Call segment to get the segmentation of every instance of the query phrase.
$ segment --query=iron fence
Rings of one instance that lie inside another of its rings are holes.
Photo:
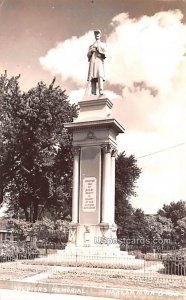
[[[167,282],[174,284],[176,282],[180,284],[186,284],[186,257],[183,255],[179,255],[172,253],[171,255],[167,254],[150,253],[145,256],[129,255],[125,252],[120,251],[120,255],[110,255],[104,251],[100,254],[88,253],[88,248],[86,253],[72,253],[63,250],[49,249],[46,254],[46,249],[40,249],[38,250],[30,248],[29,245],[22,247],[22,253],[14,243],[6,243],[7,249],[4,245],[0,244],[0,278],[10,278],[12,273],[18,274],[22,272],[22,277],[25,278],[41,273],[49,274],[62,273],[72,277],[72,274],[78,274],[78,276],[93,276],[105,278],[117,278],[129,280],[131,281],[136,280],[140,282],[149,281],[162,283]],[[3,272],[7,274],[3,277]]]

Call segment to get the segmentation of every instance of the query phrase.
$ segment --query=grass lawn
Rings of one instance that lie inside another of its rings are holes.
[[[87,286],[101,287],[136,288],[163,289],[177,291],[186,291],[186,276],[182,276],[161,274],[156,270],[152,272],[143,269],[139,270],[108,269],[100,268],[72,267],[54,266],[38,264],[33,263],[37,263],[37,259],[34,260],[26,260],[4,263],[0,263],[0,280],[21,280],[25,278],[33,276],[40,273],[48,272],[48,277],[40,280],[40,282],[47,283],[67,284]],[[153,262],[148,261],[148,268],[156,266],[158,262],[152,261]]]
[[[131,271],[127,272],[122,272],[118,273],[118,270],[107,270],[79,268],[73,269],[72,270],[61,272],[60,271],[53,274],[46,279],[45,278],[45,282],[71,284],[79,284],[87,286],[112,287],[125,288],[123,287],[136,288],[152,288],[159,289],[161,288],[171,290],[186,291],[186,278],[183,278],[183,276],[174,276],[158,274],[152,276],[152,275],[148,274],[146,275],[142,273],[136,273]]]

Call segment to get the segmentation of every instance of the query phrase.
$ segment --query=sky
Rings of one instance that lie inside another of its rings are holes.
[[[38,81],[43,81],[49,84],[55,75],[57,84],[64,88],[72,103],[77,103],[83,95],[86,85],[88,68],[87,51],[90,44],[94,42],[93,29],[102,29],[102,39],[107,45],[107,57],[105,61],[106,80],[105,85],[105,94],[113,103],[113,109],[115,117],[125,129],[125,134],[118,135],[118,151],[125,151],[127,155],[135,154],[138,166],[143,170],[137,184],[137,197],[131,199],[132,205],[137,208],[141,208],[147,213],[156,213],[163,204],[186,199],[186,135],[185,131],[186,123],[186,0],[51,0],[0,0],[0,70],[2,74],[6,69],[9,76],[21,74],[20,82],[22,90],[27,90],[36,85]]]

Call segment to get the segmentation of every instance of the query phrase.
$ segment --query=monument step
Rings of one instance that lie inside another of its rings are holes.
[[[91,256],[103,258],[105,257],[109,258],[121,259],[119,258],[135,259],[135,256],[133,255],[129,255],[127,251],[120,251],[119,249],[113,248],[115,249],[110,249],[110,246],[109,249],[105,248],[97,249],[97,246],[96,249],[92,247],[88,248],[89,247],[73,247],[71,248],[69,247],[64,250],[59,250],[56,252],[60,255],[70,256],[91,257]]]
[[[59,265],[75,267],[82,267],[103,268],[120,269],[135,270],[143,268],[144,264],[144,260],[140,259],[134,259],[136,258],[132,255],[128,255],[128,253],[123,251],[120,251],[116,253],[112,252],[90,252],[80,251],[72,251],[68,250],[58,250],[58,252],[54,254],[47,257],[47,261],[53,265]]]

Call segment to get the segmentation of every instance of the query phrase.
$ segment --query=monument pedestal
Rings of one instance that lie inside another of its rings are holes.
[[[109,98],[92,96],[89,99],[79,102],[80,111],[79,116],[74,122],[65,124],[65,127],[73,133],[73,147],[74,151],[73,174],[72,216],[72,220],[69,230],[69,237],[67,246],[60,255],[62,255],[62,260],[68,264],[73,265],[108,267],[116,268],[133,266],[137,268],[144,264],[142,260],[136,260],[125,251],[120,251],[120,247],[116,236],[117,227],[115,223],[115,160],[117,149],[116,137],[120,133],[124,133],[124,129],[112,115],[112,104]]]
[[[72,209],[72,221],[69,232],[69,239],[66,251],[82,249],[81,251],[97,251],[104,248],[108,251],[119,251],[119,246],[117,242],[115,219],[115,159],[117,146],[116,141],[117,134],[125,132],[123,128],[113,117],[111,109],[113,105],[109,99],[102,96],[98,98],[94,96],[89,99],[79,102],[80,110],[79,116],[75,122],[65,124],[65,128],[72,131],[73,135],[74,162],[73,169],[73,186]]]

